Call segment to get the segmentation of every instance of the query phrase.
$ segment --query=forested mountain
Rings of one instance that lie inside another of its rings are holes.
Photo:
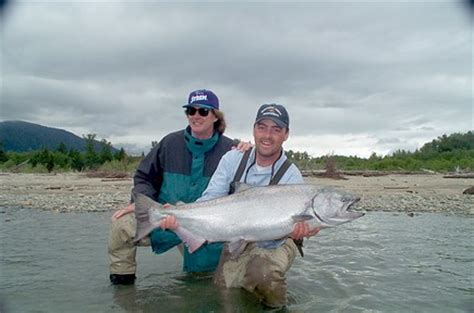
[[[22,121],[4,121],[0,123],[0,142],[3,146],[3,151],[21,152],[25,152],[43,149],[54,150],[58,149],[59,145],[63,143],[69,151],[71,149],[79,151],[86,151],[86,140],[72,133],[62,129],[53,128]],[[95,150],[99,151],[100,147],[100,143],[95,140]],[[118,150],[112,148],[113,152]]]

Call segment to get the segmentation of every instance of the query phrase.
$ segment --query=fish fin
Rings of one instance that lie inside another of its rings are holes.
[[[249,185],[245,183],[237,182],[235,182],[235,191],[234,193],[242,192],[249,189],[256,188],[253,186]]]
[[[229,254],[230,252],[230,257],[231,259],[235,259],[242,254],[242,253],[245,249],[248,243],[247,241],[242,238],[240,238],[240,239],[229,242],[228,246]]]
[[[305,239],[293,239],[294,242],[302,258],[303,256],[304,258],[303,245],[303,240]]]
[[[178,228],[174,230],[176,234],[183,242],[191,254],[201,247],[206,241],[204,238],[195,235],[190,232],[186,229],[180,226]]]
[[[293,221],[298,222],[302,222],[310,220],[314,218],[314,216],[307,214],[303,214],[299,215],[293,215],[292,217]]]

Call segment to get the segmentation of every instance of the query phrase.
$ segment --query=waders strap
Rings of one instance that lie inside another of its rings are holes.
[[[277,172],[270,181],[269,185],[277,185],[280,180],[292,163],[287,159],[286,159]]]
[[[229,189],[229,194],[233,194],[235,191],[235,184],[240,181],[241,178],[243,174],[249,158],[252,149],[248,149],[250,150],[245,151],[238,168],[232,182],[231,183]]]
[[[269,184],[270,185],[277,185],[280,180],[292,163],[291,163],[287,158],[275,175],[271,180]],[[298,239],[300,240],[293,239],[294,242],[302,258],[304,256],[303,247],[303,239]]]

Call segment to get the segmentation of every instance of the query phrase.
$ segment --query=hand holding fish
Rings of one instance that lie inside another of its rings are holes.
[[[297,223],[296,223],[293,229],[293,231],[290,235],[291,238],[298,240],[303,239],[304,237],[308,238],[315,235],[319,233],[320,229],[321,228],[315,228],[312,230],[310,230],[310,225],[306,222],[299,222]]]
[[[179,225],[175,216],[169,215],[160,220],[160,227],[164,230],[168,229],[171,230],[175,230],[177,229]]]

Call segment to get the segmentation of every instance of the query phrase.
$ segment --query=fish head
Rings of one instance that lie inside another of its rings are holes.
[[[331,227],[346,223],[363,216],[365,213],[354,210],[355,204],[361,199],[355,195],[342,190],[338,190],[330,187],[324,187],[326,188],[318,189],[314,194],[311,203],[312,214],[314,214],[316,220],[324,227]]]

